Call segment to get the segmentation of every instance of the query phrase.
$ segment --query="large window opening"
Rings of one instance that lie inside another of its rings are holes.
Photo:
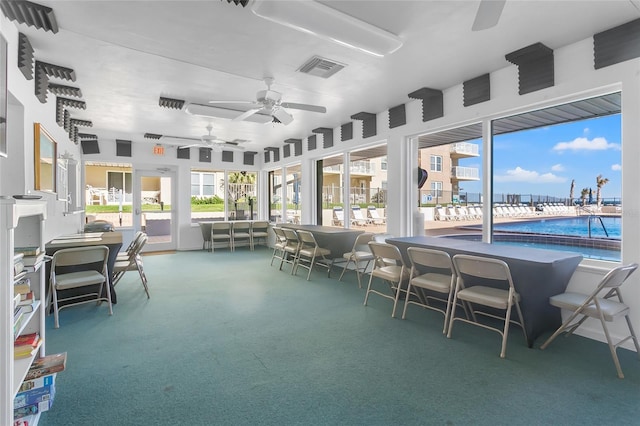
[[[203,222],[217,220],[225,220],[224,189],[224,172],[221,171],[193,168],[190,175],[191,189],[191,219],[192,223]]]
[[[102,220],[112,223],[114,227],[133,227],[132,204],[133,197],[132,190],[132,165],[128,164],[92,162],[88,161],[85,164],[85,210],[87,222]]]
[[[478,226],[474,233],[481,231],[483,200],[481,183],[482,175],[481,147],[483,142],[476,136],[482,132],[480,123],[442,133],[420,136],[418,144],[418,174],[420,187],[418,189],[418,205],[425,218],[424,227],[426,235],[461,234],[460,238],[469,233],[460,228],[461,224]]]
[[[514,244],[551,249],[579,252],[586,258],[611,261],[620,261],[622,227],[621,170],[622,158],[620,92],[496,120],[493,125],[493,241],[498,244]],[[504,132],[516,123],[524,130]],[[513,234],[527,236],[516,239]],[[562,116],[565,120],[553,120]],[[545,120],[552,122],[544,126]]]
[[[482,151],[482,127],[480,123],[439,133],[421,136],[419,140],[419,166],[428,172],[428,179],[419,193],[420,207],[425,213],[425,234],[430,235],[444,235],[473,240],[482,240],[482,217],[488,210],[492,215],[491,242],[497,244],[523,245],[532,247],[579,252],[586,258],[620,262],[623,205],[622,192],[621,94],[617,92],[498,119],[492,122],[492,177],[492,195],[483,195],[481,191],[483,156],[488,155]],[[442,156],[442,172],[437,172],[438,156]]]
[[[319,168],[322,172],[319,180],[322,210],[322,224],[327,226],[356,228],[375,233],[386,232],[387,190],[387,146],[385,144],[348,153],[348,169],[346,171],[342,154],[325,158],[319,162]],[[344,199],[346,188],[348,200]]]

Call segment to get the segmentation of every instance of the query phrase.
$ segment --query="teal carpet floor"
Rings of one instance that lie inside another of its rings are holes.
[[[67,369],[57,375],[55,403],[41,418],[40,425],[519,425],[628,425],[640,423],[640,361],[633,351],[619,350],[625,380],[618,379],[606,344],[576,336],[557,339],[545,352],[538,349],[548,334],[536,341],[536,348],[529,349],[517,327],[510,334],[506,359],[499,359],[500,337],[497,333],[457,322],[452,340],[442,336],[442,315],[411,305],[406,320],[390,318],[392,302],[371,294],[368,307],[363,306],[364,289],[358,289],[354,272],[347,273],[342,283],[337,280],[340,271],[336,267],[331,278],[317,269],[308,283],[301,269],[298,277],[269,266],[270,250],[261,247],[253,251],[182,252],[143,257],[152,299],[147,300],[136,272],[129,272],[116,287],[118,301],[110,317],[105,306],[87,304],[61,311],[59,329],[53,329],[53,317],[47,317],[46,352],[68,352]]]

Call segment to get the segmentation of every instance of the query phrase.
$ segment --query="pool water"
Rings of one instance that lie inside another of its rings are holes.
[[[542,219],[538,220],[518,222],[494,224],[494,230],[502,231],[554,235],[564,235],[582,237],[589,237],[589,221],[591,226],[591,237],[596,238],[607,238],[606,230],[608,234],[608,238],[617,239],[621,239],[621,217],[601,217],[602,224],[598,218],[594,217],[582,216],[584,217]]]
[[[619,262],[621,258],[620,244],[621,238],[621,217],[603,217],[599,218],[584,216],[568,218],[544,218],[535,220],[494,224],[494,232],[493,244],[525,246],[535,248],[576,252],[580,253],[586,258]],[[476,240],[481,240],[481,235],[458,235],[454,237],[465,239]],[[481,229],[481,225],[474,225],[467,228]],[[591,227],[591,232],[589,235],[589,227]]]
[[[515,245],[536,248],[561,251],[576,252],[582,254],[584,258],[619,262],[621,259],[621,255],[620,251],[603,249],[590,247],[581,247],[553,244],[548,244],[532,242],[499,241],[494,241],[494,244],[501,245]]]

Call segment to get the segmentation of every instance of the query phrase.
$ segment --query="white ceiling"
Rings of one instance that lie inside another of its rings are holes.
[[[409,101],[407,94],[423,87],[444,89],[509,65],[504,55],[537,42],[555,49],[640,17],[638,3],[626,0],[584,1],[528,1],[508,0],[497,27],[479,32],[470,31],[480,1],[322,1],[334,8],[398,35],[405,43],[399,50],[381,59],[271,22],[254,15],[249,9],[221,0],[179,1],[44,1],[34,1],[53,9],[59,28],[57,35],[20,24],[18,29],[29,37],[37,60],[74,69],[77,78],[76,82],[50,81],[80,88],[87,106],[86,110],[69,109],[73,118],[92,121],[93,128],[80,128],[80,132],[97,134],[101,145],[117,139],[153,144],[142,136],[147,133],[196,138],[206,133],[206,125],[213,124],[213,134],[225,140],[247,139],[246,149],[261,151],[266,146],[281,146],[286,138],[306,138],[317,127],[335,128],[350,121],[350,116],[362,111],[377,113]],[[283,101],[326,106],[327,114],[291,110],[295,120],[290,125],[241,122],[195,116],[158,106],[160,96],[207,104],[209,100],[254,100],[257,91],[266,88],[262,80],[266,75],[275,77],[273,89],[283,93]],[[346,64],[345,68],[326,80],[295,71],[314,54]],[[48,102],[54,102],[56,97],[50,94]]]

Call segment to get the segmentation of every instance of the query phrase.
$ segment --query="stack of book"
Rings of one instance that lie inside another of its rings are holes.
[[[65,370],[66,364],[66,352],[63,353],[49,355],[35,360],[28,371],[24,382],[14,400],[14,419],[23,419],[36,414],[49,410],[52,406],[55,394],[55,373]]]
[[[28,246],[24,247],[14,247],[14,253],[23,255],[22,261],[24,265],[26,271],[30,271],[34,270],[37,266],[40,263],[44,260],[45,254],[39,246]]]
[[[34,355],[42,344],[42,340],[38,333],[32,333],[18,336],[14,342],[14,359],[26,358]]]
[[[37,303],[34,299],[34,295],[30,287],[30,278],[25,277],[14,283],[14,336],[17,336],[22,328],[27,318],[29,313],[35,309]]]

